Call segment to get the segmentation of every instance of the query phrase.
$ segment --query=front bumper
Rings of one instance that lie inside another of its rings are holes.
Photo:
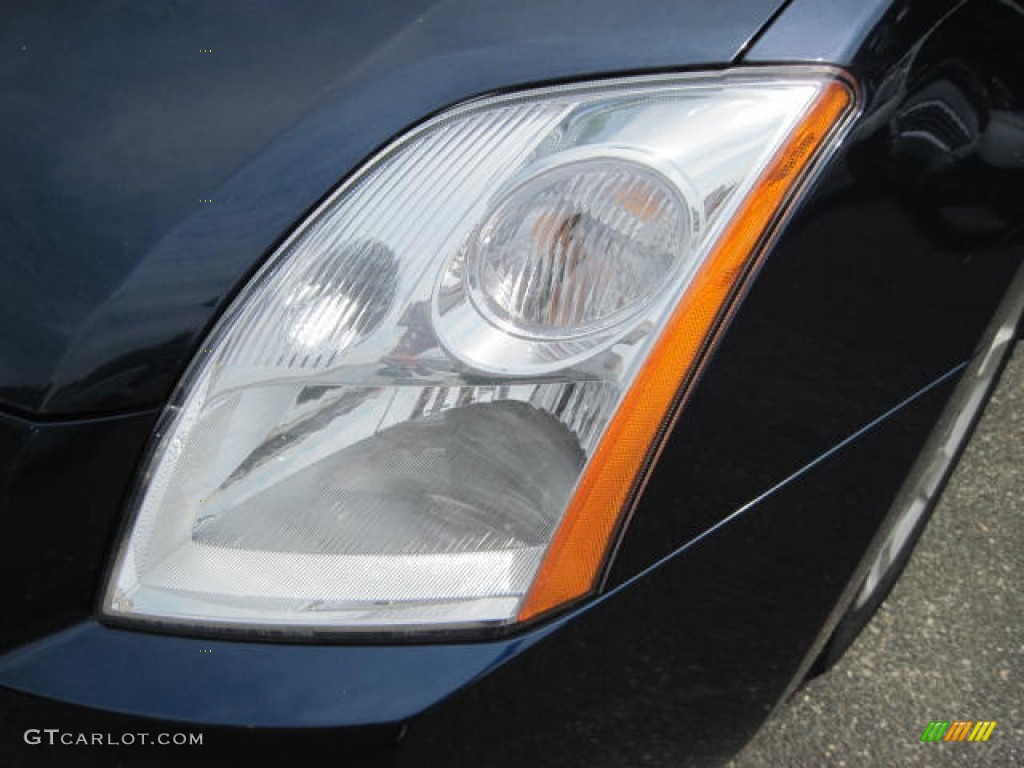
[[[55,727],[76,731],[168,730],[166,722],[190,723],[206,734],[198,754],[259,753],[272,743],[292,751],[330,743],[351,761],[355,755],[368,764],[543,765],[703,764],[732,754],[749,738],[788,689],[817,644],[931,424],[935,421],[963,367],[958,366],[810,463],[706,533],[588,604],[530,631],[495,641],[453,644],[335,646],[223,641],[113,629],[88,619],[0,656],[0,726],[3,748],[22,756],[67,755],[72,747],[25,744],[21,734],[28,728]]]

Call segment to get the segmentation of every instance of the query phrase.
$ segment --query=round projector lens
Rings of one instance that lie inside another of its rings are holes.
[[[629,160],[603,158],[569,163],[539,173],[502,196],[471,239],[466,254],[467,292],[479,311],[506,331],[537,339],[578,337],[623,323],[637,315],[663,287],[688,252],[690,225],[688,207],[676,186],[654,170]]]

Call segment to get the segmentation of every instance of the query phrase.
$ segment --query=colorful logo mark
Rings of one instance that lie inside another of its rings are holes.
[[[956,741],[968,741],[983,742],[988,740],[996,725],[997,721],[931,721],[924,731],[921,737],[921,742]]]

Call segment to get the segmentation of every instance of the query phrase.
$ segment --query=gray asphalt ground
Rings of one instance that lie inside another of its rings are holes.
[[[809,683],[779,710],[728,768],[761,768],[915,766],[1024,766],[1024,546],[1024,345],[1020,343],[909,565],[885,604],[846,655],[829,673]],[[988,743],[920,743],[921,734],[931,720],[997,720]]]

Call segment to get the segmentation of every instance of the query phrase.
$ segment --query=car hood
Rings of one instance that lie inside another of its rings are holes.
[[[777,0],[598,0],[585,5],[567,0],[424,0],[212,3],[198,0],[169,4],[126,2],[45,4],[8,7],[0,40],[0,313],[0,409],[65,417],[156,407],[164,401],[208,326],[239,286],[288,230],[367,155],[411,124],[454,102],[494,90],[547,81],[636,71],[722,65],[734,59],[781,3]]]

